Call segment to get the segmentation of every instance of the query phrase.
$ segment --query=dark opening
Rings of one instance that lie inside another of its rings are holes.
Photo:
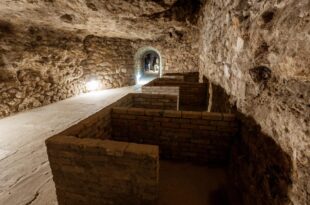
[[[158,75],[160,71],[160,58],[158,54],[154,51],[149,51],[145,53],[142,58],[142,65],[143,75]]]

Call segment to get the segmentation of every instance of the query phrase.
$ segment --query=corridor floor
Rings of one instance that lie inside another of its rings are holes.
[[[130,92],[136,92],[139,87],[125,87],[123,88],[113,89],[85,94],[52,104],[8,117],[0,120],[0,204],[3,205],[48,205],[57,204],[54,184],[47,156],[45,144],[45,139],[61,131],[101,109],[107,105],[117,100]]]

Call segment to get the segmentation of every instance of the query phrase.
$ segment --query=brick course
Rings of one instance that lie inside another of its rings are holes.
[[[127,204],[151,204],[157,204],[158,192],[158,177],[159,161],[158,146],[144,145],[106,140],[91,139],[89,138],[81,139],[71,136],[65,136],[59,135],[48,139],[46,142],[49,160],[52,169],[53,177],[56,187],[57,196],[59,204],[77,204],[84,205],[93,204],[91,205],[114,204],[118,205]]]
[[[169,78],[182,80],[186,82],[197,82],[198,84],[199,80],[199,72],[188,72],[186,73],[165,73],[163,76],[163,78]]]
[[[202,111],[207,110],[208,106],[208,97],[209,99],[208,90],[208,84],[204,83],[186,82],[177,78],[160,78],[154,80],[147,84],[142,87],[142,93],[161,94],[166,94],[179,96],[179,109],[184,110],[191,110]]]
[[[238,130],[238,124],[235,118],[232,114],[227,114],[215,113],[199,112],[164,110],[140,109],[138,113],[134,108],[127,108],[126,113],[119,113],[124,108],[112,108],[112,139],[116,140],[148,144],[159,145],[162,158],[167,159],[192,161],[204,163],[214,163],[219,164],[227,162],[231,143]]]
[[[177,110],[178,108],[178,97],[174,95],[170,95],[150,94],[140,93],[138,94],[131,94],[133,99],[133,107],[145,108],[154,109],[158,109]]]

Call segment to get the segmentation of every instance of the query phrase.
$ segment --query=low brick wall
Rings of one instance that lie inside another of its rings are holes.
[[[187,73],[165,73],[163,76],[163,78],[169,78],[180,79],[186,82],[197,82],[198,84],[199,80],[199,72],[189,72]]]
[[[160,78],[154,80],[147,84],[142,87],[142,93],[163,94],[175,95],[179,96],[179,110],[187,110],[202,111],[207,110],[208,106],[209,97],[208,92],[208,84],[204,83],[187,82],[177,79],[164,78]]]
[[[111,120],[111,108],[118,106],[136,109],[140,107],[146,108],[177,109],[177,96],[163,95],[155,95],[135,93],[131,93],[118,100],[105,108],[72,126],[56,136],[49,138],[46,142],[50,165],[52,169],[59,204],[148,204],[156,204],[158,192],[157,188],[158,184],[158,147],[147,145],[140,145],[122,142],[110,141],[112,131]]]
[[[152,94],[138,93],[129,94],[132,96],[132,106],[130,107],[142,108],[157,109],[174,110],[178,110],[178,97],[174,95],[168,95]]]
[[[156,94],[171,95],[179,96],[179,87],[177,86],[158,86],[146,85],[142,87],[142,93],[152,94]]]
[[[49,160],[51,167],[56,188],[57,196],[59,205],[68,204],[91,205],[114,204],[148,204],[153,205],[157,204],[158,192],[158,173],[159,165],[158,146],[142,145],[132,143],[93,139],[80,139],[75,137],[58,135],[48,139],[46,142]]]
[[[115,140],[157,145],[160,147],[160,151],[162,159],[185,160],[193,162],[222,164],[227,162],[231,143],[237,132],[238,128],[238,124],[233,114],[227,114],[200,112],[178,111],[168,111],[151,109],[131,108],[112,108],[112,138]]]
[[[184,81],[184,76],[180,75],[172,75],[174,74],[170,75],[164,74],[162,77],[162,78],[167,79],[175,79],[179,80]]]

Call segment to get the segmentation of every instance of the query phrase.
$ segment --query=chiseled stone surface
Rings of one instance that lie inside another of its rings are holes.
[[[238,110],[247,115],[252,116],[261,127],[263,132],[272,137],[290,157],[293,163],[292,186],[289,191],[289,204],[309,204],[310,194],[309,186],[310,176],[310,154],[309,150],[310,142],[309,134],[310,120],[309,98],[310,94],[310,72],[309,68],[310,42],[309,38],[310,24],[310,5],[308,0],[259,1],[229,0],[210,0],[205,4],[200,21],[201,35],[200,46],[200,69],[201,75],[205,75],[211,82],[219,85],[224,88],[231,97],[230,101],[237,106]]]

